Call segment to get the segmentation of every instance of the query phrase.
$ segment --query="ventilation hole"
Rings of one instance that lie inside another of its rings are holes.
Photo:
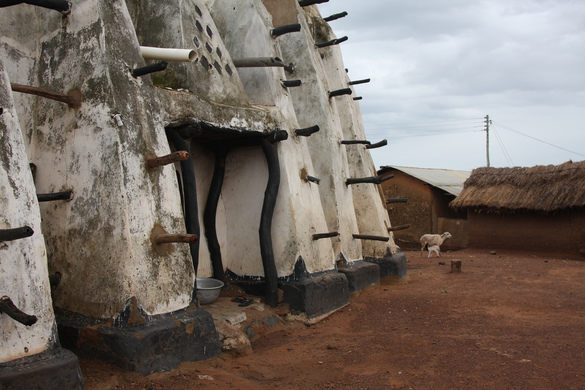
[[[214,37],[213,36],[213,33],[209,26],[206,26],[206,31],[210,38]]]
[[[213,50],[211,46],[206,42],[205,46],[208,52],[211,53],[213,52]]]
[[[200,31],[198,32],[203,32],[203,28],[199,21],[196,21],[196,28]]]
[[[200,43],[198,38],[195,35],[193,38],[193,43],[194,43],[196,47],[200,47]]]
[[[222,74],[222,71],[221,66],[216,60],[213,65],[220,75]]]
[[[230,66],[226,64],[225,67],[226,72],[231,76],[233,75],[233,74],[232,70]]]
[[[222,53],[220,49],[218,48],[220,47],[216,48],[216,52],[219,58],[221,59],[222,57]]]
[[[199,7],[197,6],[195,6],[195,9],[198,15],[201,16],[202,16],[202,13]]]
[[[205,69],[205,70],[209,70],[210,69],[210,65],[206,57],[201,55],[200,62]]]

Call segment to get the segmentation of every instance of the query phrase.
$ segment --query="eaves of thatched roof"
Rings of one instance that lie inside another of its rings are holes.
[[[496,210],[551,212],[571,208],[585,207],[585,161],[575,163],[569,162],[559,165],[537,166],[527,168],[523,167],[505,168],[476,168],[465,182],[463,191],[450,203],[450,207]]]

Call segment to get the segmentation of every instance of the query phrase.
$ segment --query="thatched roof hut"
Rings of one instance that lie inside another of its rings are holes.
[[[513,212],[534,211],[546,213],[585,206],[585,161],[574,163],[570,161],[560,165],[536,166],[528,168],[521,167],[509,168],[478,168],[472,171],[471,175],[464,184],[464,188],[460,195],[450,203],[450,207],[461,208],[470,208],[478,210],[488,210],[496,212]]]

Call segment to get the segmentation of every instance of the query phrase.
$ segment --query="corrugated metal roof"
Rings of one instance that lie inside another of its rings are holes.
[[[456,196],[462,191],[464,182],[470,176],[471,171],[452,170],[444,169],[422,168],[395,166],[382,166],[381,169],[388,168],[396,169],[438,188]]]

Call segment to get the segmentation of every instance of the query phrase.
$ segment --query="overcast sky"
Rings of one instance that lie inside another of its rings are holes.
[[[361,106],[367,137],[374,142],[387,137],[389,146],[371,151],[376,165],[395,165],[469,170],[486,164],[486,134],[483,130],[485,114],[493,121],[490,130],[490,158],[492,166],[529,166],[585,160],[585,0],[331,0],[319,6],[323,17],[346,10],[349,16],[329,23],[338,37],[347,35],[349,40],[341,44],[345,64],[352,79],[372,78],[371,83],[355,86],[357,95],[362,96]],[[555,145],[543,143],[527,136]]]

